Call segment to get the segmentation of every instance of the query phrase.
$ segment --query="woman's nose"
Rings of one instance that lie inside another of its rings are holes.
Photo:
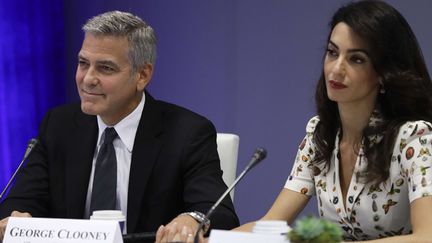
[[[332,69],[333,73],[337,74],[344,75],[346,71],[345,63],[343,58],[339,57],[336,61],[335,64]]]

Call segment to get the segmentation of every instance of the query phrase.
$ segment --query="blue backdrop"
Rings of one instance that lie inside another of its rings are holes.
[[[21,158],[27,140],[35,134],[34,128],[39,122],[46,108],[63,100],[70,101],[77,99],[74,77],[77,53],[83,37],[81,26],[90,17],[105,11],[114,9],[130,11],[140,16],[154,28],[159,39],[158,56],[153,79],[149,87],[150,92],[157,98],[182,105],[206,116],[213,121],[219,132],[233,132],[240,136],[238,172],[245,167],[255,147],[260,146],[267,147],[268,158],[253,170],[236,188],[234,201],[236,209],[242,222],[256,219],[264,214],[280,191],[290,171],[298,145],[305,133],[305,124],[314,113],[313,95],[315,84],[321,70],[321,61],[326,44],[325,40],[329,30],[327,25],[333,12],[346,0],[315,1],[311,0],[286,1],[282,0],[184,0],[180,1],[142,0],[84,0],[64,1],[62,7],[59,0],[45,0],[45,5],[39,5],[42,1],[16,1],[12,3],[2,3],[1,23],[0,56],[1,62],[0,81],[1,159],[0,163],[1,183]],[[430,30],[432,1],[426,0],[409,1],[401,0],[389,0],[407,19],[418,38],[428,65],[432,69],[432,34]],[[316,200],[311,200],[311,205],[306,209],[305,214],[315,213]],[[13,60],[5,60],[4,51],[11,52],[14,48],[19,54],[9,54]],[[16,66],[14,74],[5,76],[4,69]],[[7,42],[8,38],[22,38],[19,42]],[[11,95],[11,85],[19,85]],[[8,34],[2,33],[9,28],[14,31]],[[15,22],[6,24],[10,19]]]
[[[37,128],[44,114],[48,108],[65,101],[65,61],[63,7],[62,1],[52,0],[40,0],[36,1],[17,0],[13,1],[2,1],[0,8],[0,149],[0,187],[3,188],[13,171],[21,160],[29,140],[37,135]]]

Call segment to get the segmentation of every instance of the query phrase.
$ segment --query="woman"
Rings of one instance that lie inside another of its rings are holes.
[[[320,216],[339,224],[344,232],[344,241],[373,240],[380,242],[432,242],[432,196],[432,150],[432,83],[417,41],[407,22],[396,9],[381,1],[360,1],[347,4],[335,13],[330,23],[331,31],[328,38],[322,73],[316,88],[316,104],[318,116],[311,119],[306,127],[306,136],[300,145],[291,174],[277,199],[262,220],[286,220],[291,224],[313,195],[317,196]],[[250,231],[255,223],[251,222],[235,229],[241,231]],[[170,235],[175,236],[176,230],[171,228]],[[185,234],[178,239],[187,240]],[[159,231],[158,243],[163,234]]]
[[[286,220],[291,224],[313,194],[317,196],[320,216],[339,224],[343,230],[345,240],[368,240],[390,237],[376,241],[391,242],[432,242],[432,196],[432,129],[432,85],[426,66],[416,39],[409,25],[399,12],[386,3],[378,1],[361,1],[346,5],[336,12],[330,24],[331,30],[324,59],[323,72],[318,82],[316,93],[316,103],[318,115],[310,120],[306,128],[307,135],[301,144],[291,173],[281,193],[262,220]],[[246,231],[251,230],[253,223],[249,223],[236,229]]]

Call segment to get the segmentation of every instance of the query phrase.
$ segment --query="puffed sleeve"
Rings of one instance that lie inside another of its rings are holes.
[[[432,127],[431,123],[424,121],[417,121],[413,122],[407,122],[400,128],[393,153],[393,158],[401,165],[401,172],[408,182],[409,198],[410,202],[414,201],[414,200],[425,196],[432,195],[432,154],[431,156],[432,148]]]
[[[313,135],[315,128],[319,121],[319,119],[317,116],[310,119],[306,127],[306,136],[302,141],[298,149],[292,169],[291,173],[287,180],[285,184],[285,188],[304,194],[311,196],[315,194],[315,190],[313,173],[311,168],[314,168],[311,164],[314,159],[315,155],[316,147],[313,141]]]

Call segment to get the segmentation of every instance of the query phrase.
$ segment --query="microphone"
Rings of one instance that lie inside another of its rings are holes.
[[[254,153],[249,163],[246,167],[241,173],[235,180],[232,184],[213,205],[208,211],[205,216],[206,219],[209,219],[211,215],[212,215],[214,211],[230,192],[245,175],[248,172],[260,162],[265,159],[267,155],[267,151],[263,148],[257,148]],[[198,243],[199,241],[199,234],[203,227],[205,222],[205,220],[203,220],[199,225],[199,226],[195,234],[194,241],[194,243]]]
[[[228,189],[224,193],[214,204],[207,213],[205,217],[208,219],[213,213],[214,211],[222,201],[229,194],[239,181],[243,178],[246,173],[254,167],[266,157],[267,153],[265,149],[261,148],[257,148],[254,153],[251,160],[247,166]],[[123,240],[125,243],[134,242],[154,242],[156,236],[156,232],[144,232],[142,233],[131,233],[123,235]],[[205,221],[201,222],[195,235],[194,242],[197,243],[199,239],[199,233],[202,228]],[[173,243],[181,243],[179,242],[170,242]]]
[[[38,143],[38,140],[34,138],[29,141],[29,142],[26,150],[22,160],[17,168],[9,180],[7,184],[3,190],[0,195],[0,203],[2,200],[3,196],[9,188],[11,184],[15,178],[18,172],[21,168],[35,147]]]

